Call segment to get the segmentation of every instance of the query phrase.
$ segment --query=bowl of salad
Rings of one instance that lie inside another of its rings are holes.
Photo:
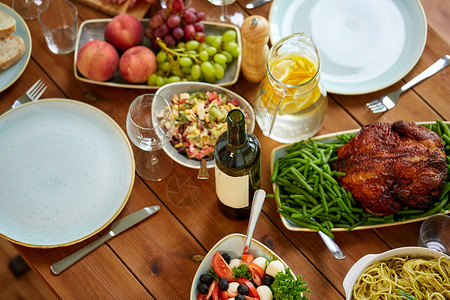
[[[214,168],[214,146],[216,141],[221,134],[226,131],[226,118],[229,111],[236,108],[243,110],[247,119],[247,130],[251,132],[255,129],[255,115],[252,106],[244,98],[232,91],[217,85],[200,82],[178,82],[165,85],[158,89],[155,93],[165,98],[170,103],[175,121],[175,129],[170,143],[166,144],[163,148],[167,155],[183,166],[199,169],[201,158],[207,159],[207,168]]]
[[[194,277],[191,288],[190,299],[195,300],[220,299],[224,300],[231,299],[245,299],[249,300],[256,299],[307,299],[303,292],[310,293],[305,282],[301,280],[301,276],[296,276],[284,261],[275,253],[259,241],[252,239],[248,252],[243,254],[246,235],[234,233],[224,237],[211,248],[200,265]],[[288,296],[296,296],[291,298]]]

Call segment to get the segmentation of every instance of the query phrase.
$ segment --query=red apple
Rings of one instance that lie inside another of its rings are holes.
[[[104,34],[105,40],[113,45],[120,51],[124,51],[134,46],[140,45],[142,43],[144,35],[144,27],[142,23],[134,16],[129,14],[121,14],[114,17],[106,26]]]
[[[105,81],[113,77],[114,74],[118,67],[119,59],[119,55],[116,49],[110,44],[106,42],[98,40],[91,40],[81,47],[77,55],[77,67],[80,73],[87,78],[98,81]]]
[[[155,72],[157,68],[157,64],[155,54],[148,48],[144,46],[136,46],[131,48],[124,52],[120,59],[119,64],[119,70],[121,74],[125,80],[131,83],[139,83],[146,82],[149,76]]]

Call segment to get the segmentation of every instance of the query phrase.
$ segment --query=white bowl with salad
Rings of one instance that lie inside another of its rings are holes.
[[[278,299],[289,294],[295,295],[294,299],[307,299],[303,292],[309,292],[305,282],[301,281],[301,277],[295,275],[285,262],[275,253],[259,241],[252,239],[248,252],[243,254],[246,235],[234,233],[224,237],[211,248],[200,265],[194,277],[191,288],[190,300],[223,299],[245,299],[249,300],[256,299]],[[201,294],[198,289],[203,290]]]
[[[242,97],[234,92],[225,88],[212,84],[200,82],[178,82],[162,86],[156,93],[166,99],[171,105],[176,125],[174,133],[171,142],[167,144],[163,148],[167,155],[183,166],[199,169],[201,158],[207,158],[207,168],[211,168],[215,166],[213,155],[215,141],[226,129],[226,118],[227,114],[231,109],[238,108],[242,109],[246,115],[247,119],[247,130],[251,132],[255,129],[255,115],[251,104]]]

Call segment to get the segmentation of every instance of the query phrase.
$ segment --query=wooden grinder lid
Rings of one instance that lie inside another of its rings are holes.
[[[250,43],[262,43],[264,44],[268,42],[269,36],[269,24],[267,20],[263,17],[258,15],[253,15],[246,18],[243,23],[241,27],[241,34],[244,40]]]

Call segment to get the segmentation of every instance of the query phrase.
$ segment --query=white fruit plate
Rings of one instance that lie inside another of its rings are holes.
[[[78,51],[84,44],[91,40],[100,40],[104,41],[104,31],[106,26],[112,19],[95,19],[85,21],[81,24],[77,38],[74,57],[74,74],[77,79],[84,82],[100,85],[124,88],[141,89],[158,89],[160,86],[150,86],[145,83],[135,84],[127,82],[121,75],[118,69],[115,74],[109,81],[98,81],[89,79],[83,76],[76,68]],[[216,85],[223,86],[230,86],[237,82],[239,74],[241,62],[241,54],[228,65],[223,78],[215,82]],[[233,25],[220,23],[208,22],[202,22],[205,26],[204,33],[207,35],[216,35],[224,33],[227,29],[233,29],[237,32],[236,41],[241,51],[242,46],[241,37],[239,28]],[[148,23],[149,19],[140,19],[145,29],[149,28]],[[149,39],[144,37],[143,45],[150,47],[151,43]],[[157,51],[154,51],[156,56]]]

